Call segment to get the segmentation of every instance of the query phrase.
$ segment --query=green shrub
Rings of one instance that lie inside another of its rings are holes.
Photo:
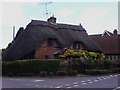
[[[59,71],[55,74],[58,76],[63,76],[67,75],[67,72],[65,71]]]
[[[48,74],[48,72],[46,71],[40,71],[40,74],[38,75],[43,76],[47,76]]]
[[[113,68],[115,64],[114,65],[114,61],[110,60],[105,60],[104,63],[104,67],[105,69],[109,69]]]
[[[51,76],[55,75],[55,73],[53,72],[49,72],[48,75]]]
[[[113,68],[109,70],[111,73],[120,73],[120,68]]]
[[[21,74],[26,76],[27,74],[27,76],[32,75],[39,75],[41,71],[46,71],[48,74],[48,72],[52,72],[56,73],[57,72],[59,68],[59,63],[60,65],[59,60],[25,60],[19,61],[21,60],[17,61],[3,61],[2,64],[2,72],[3,70],[2,74],[5,75],[11,75],[11,72],[13,76],[17,75],[21,75]]]
[[[72,71],[68,71],[67,74],[69,76],[73,76],[78,74],[78,71],[74,70],[70,70]]]
[[[108,74],[109,72],[109,70],[105,70],[97,69],[88,69],[87,71],[86,69],[86,74],[91,75],[99,75]]]

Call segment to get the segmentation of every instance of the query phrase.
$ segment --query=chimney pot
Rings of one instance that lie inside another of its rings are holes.
[[[56,17],[55,19],[54,14],[52,17],[48,18],[48,20],[47,21],[52,24],[56,24]]]

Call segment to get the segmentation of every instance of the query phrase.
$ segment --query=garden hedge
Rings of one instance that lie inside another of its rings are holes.
[[[22,60],[24,61],[3,61],[2,64],[2,74],[4,75],[8,75],[6,76],[10,75],[14,75],[14,76],[16,75],[18,76],[21,75],[19,76],[24,75],[38,75],[42,72],[47,72],[47,73],[51,72],[56,73],[58,71],[59,67],[59,62],[60,64],[59,60],[24,60],[26,61]]]
[[[49,76],[54,75],[75,75],[79,73],[94,75],[101,74],[115,73],[119,73],[120,71],[120,60],[113,60],[115,61],[109,60],[105,60],[101,61],[101,60],[93,62],[91,61],[93,60],[86,60],[82,61],[78,59],[74,60],[72,60],[71,64],[68,66],[63,66],[60,64],[60,60],[58,59],[50,60],[52,59],[48,60],[49,59],[45,60],[39,60],[33,59],[35,60],[24,60],[8,61],[3,61],[2,64],[2,74],[5,76],[33,76],[38,75],[42,76],[51,75]]]

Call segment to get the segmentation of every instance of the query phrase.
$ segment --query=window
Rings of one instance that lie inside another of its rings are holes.
[[[48,39],[48,47],[52,47],[53,45],[53,40],[52,39]]]
[[[73,49],[78,50],[80,49],[80,44],[81,43],[77,42],[73,44]]]

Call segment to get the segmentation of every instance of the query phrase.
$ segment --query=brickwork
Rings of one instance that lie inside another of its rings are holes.
[[[40,59],[46,58],[44,57],[47,56],[47,58],[54,58],[54,53],[61,49],[62,48],[58,48],[59,46],[56,41],[53,40],[52,43],[54,44],[50,47],[49,45],[48,47],[48,41],[45,41],[40,47],[35,50],[35,58]],[[83,45],[81,44],[80,43],[80,48],[81,50],[85,49]],[[70,48],[73,48],[73,45],[71,45]]]
[[[53,42],[53,46],[51,47],[49,47],[46,40],[40,47],[41,48],[36,49],[35,54],[35,58],[40,59],[42,59],[46,57],[44,56],[48,56],[48,58],[54,58],[54,53],[59,50],[61,49],[56,47],[58,47],[58,46],[56,42],[54,40]]]

